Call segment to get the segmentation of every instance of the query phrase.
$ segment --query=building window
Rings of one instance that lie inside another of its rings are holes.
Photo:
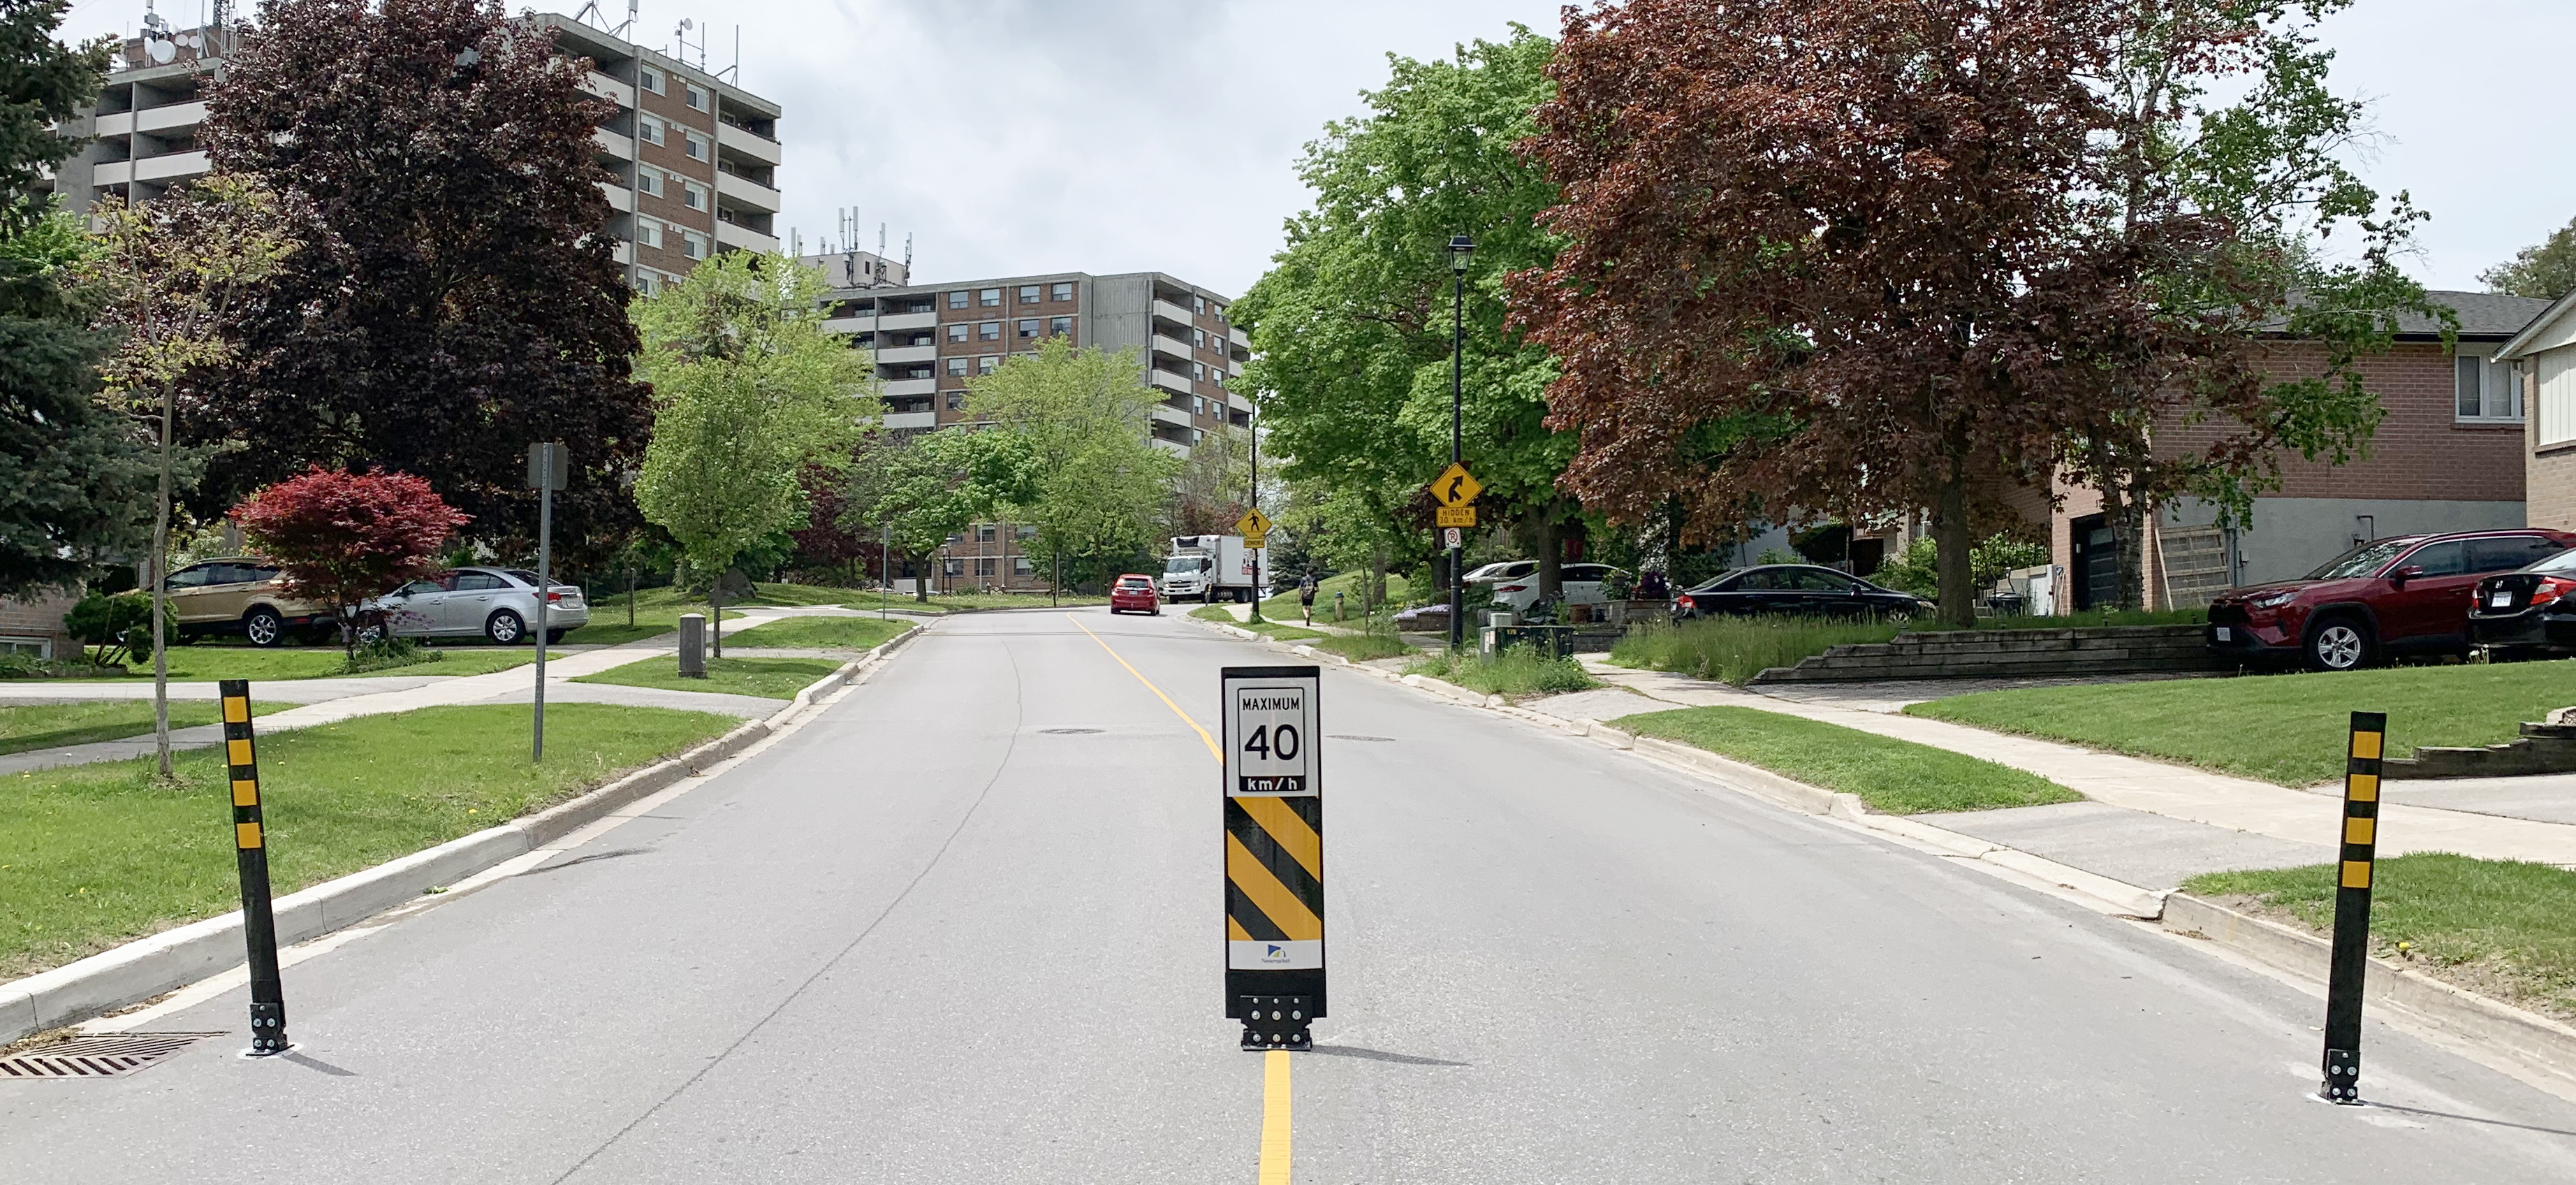
[[[978,339],[983,340],[999,340],[1001,336],[1001,323],[997,321],[982,322],[978,327]]]
[[[1051,296],[1054,301],[1066,301],[1072,299],[1073,293],[1073,284],[1069,282],[1057,282],[1052,285]]]
[[[636,241],[641,245],[658,248],[663,247],[663,224],[652,219],[638,218],[636,222]]]
[[[1002,290],[998,288],[981,289],[978,294],[978,301],[980,305],[988,307],[998,307],[1002,302]]]
[[[985,356],[977,359],[977,374],[991,374],[997,369],[1001,359],[996,356]]]
[[[1053,317],[1050,322],[1050,336],[1062,337],[1071,335],[1071,317]]]
[[[654,273],[647,271],[639,271],[635,281],[635,290],[639,295],[650,296],[655,292]]]
[[[687,106],[694,110],[707,110],[709,103],[708,93],[695,85],[686,85],[685,101]]]
[[[1210,368],[1210,381],[1221,387],[1225,384],[1227,376],[1225,371],[1221,368]]]
[[[1014,560],[1014,574],[1020,577],[1029,577],[1033,575],[1033,565],[1031,559],[1026,556],[1016,556]]]
[[[663,89],[662,76],[659,71],[648,67],[639,68],[638,75],[639,85],[644,89],[653,93],[662,93]]]
[[[692,159],[705,160],[709,157],[708,143],[704,138],[693,133],[686,133],[686,154]]]
[[[689,209],[704,210],[710,206],[708,191],[703,187],[693,184],[686,184],[684,191],[684,203]]]
[[[652,196],[660,196],[664,195],[663,174],[658,170],[646,168],[638,170],[636,189],[640,192]]]
[[[1204,314],[1207,310],[1207,303],[1204,297],[1193,294],[1192,299],[1194,313]]]
[[[665,143],[662,122],[649,116],[639,118],[638,125],[641,138],[647,143],[658,145]]]
[[[686,257],[695,260],[702,260],[707,257],[708,252],[707,241],[702,237],[693,233],[684,234],[683,252]]]
[[[1193,379],[1196,380],[1204,381],[1206,377],[1206,369],[1203,363],[1192,362],[1192,369]]]
[[[1016,538],[1020,540],[1030,540],[1036,537],[1038,528],[1033,525],[1016,525],[1014,533]]]
[[[996,575],[998,560],[993,557],[979,557],[975,559],[976,573],[977,577],[990,577]]]
[[[948,410],[955,411],[964,411],[966,403],[966,392],[953,390],[945,393],[945,403]]]
[[[1032,304],[1039,303],[1040,297],[1040,287],[1036,285],[1023,285],[1018,290],[1018,302],[1022,304]]]
[[[1037,337],[1039,321],[1032,319],[1023,319],[1016,323],[1017,336],[1022,339],[1033,339]]]
[[[961,290],[948,293],[948,307],[954,309],[963,309],[969,306],[969,293]]]
[[[943,560],[943,574],[952,578],[962,576],[964,571],[964,559],[957,557],[950,557]]]
[[[2462,355],[2455,358],[2456,419],[2467,421],[2518,422],[2522,417],[2518,387],[2510,370],[2487,358]]]
[[[949,342],[963,342],[968,339],[969,327],[966,322],[949,323],[946,327],[946,337]]]
[[[996,524],[985,523],[974,525],[976,541],[980,544],[988,544],[996,541]]]
[[[964,377],[968,372],[969,360],[963,357],[954,357],[945,360],[947,373],[953,377]]]

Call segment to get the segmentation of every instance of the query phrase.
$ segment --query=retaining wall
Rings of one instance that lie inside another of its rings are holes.
[[[2237,659],[2208,650],[2201,625],[2090,628],[1944,631],[1900,634],[1888,643],[1838,645],[1793,667],[1765,669],[1751,682],[1770,683],[2083,676],[2105,674],[2219,671],[2235,669]]]

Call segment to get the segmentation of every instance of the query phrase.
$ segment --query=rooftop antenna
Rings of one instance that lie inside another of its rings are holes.
[[[736,24],[735,32],[734,63],[724,72],[719,72],[718,77],[726,77],[736,85],[740,85],[740,25]],[[703,64],[703,43],[702,45],[702,66]]]
[[[913,236],[908,231],[906,243],[904,261],[904,283],[910,284],[910,274],[913,264]]]
[[[574,19],[608,31],[613,36],[626,39],[638,17],[637,0],[629,0],[627,7],[627,20],[613,27],[608,25],[606,16],[600,7],[599,0],[587,0],[582,9],[578,11]],[[220,4],[230,0],[218,0]]]

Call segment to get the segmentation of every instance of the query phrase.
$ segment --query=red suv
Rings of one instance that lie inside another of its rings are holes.
[[[1137,574],[1123,574],[1114,581],[1110,589],[1110,610],[1113,614],[1131,611],[1159,615],[1159,596],[1151,576]]]
[[[2301,579],[2234,590],[2212,601],[2208,610],[2207,640],[2212,649],[2251,656],[2298,655],[2311,670],[2353,670],[2399,653],[2465,653],[2469,647],[2468,618],[2472,593],[2482,575],[2521,568],[2576,545],[2576,533],[2528,529],[2399,536],[2363,543]]]

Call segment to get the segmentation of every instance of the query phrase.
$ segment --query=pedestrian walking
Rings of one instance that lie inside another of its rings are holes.
[[[1305,623],[1311,626],[1313,618],[1313,608],[1319,585],[1310,569],[1301,579],[1298,589],[1298,594]]]

